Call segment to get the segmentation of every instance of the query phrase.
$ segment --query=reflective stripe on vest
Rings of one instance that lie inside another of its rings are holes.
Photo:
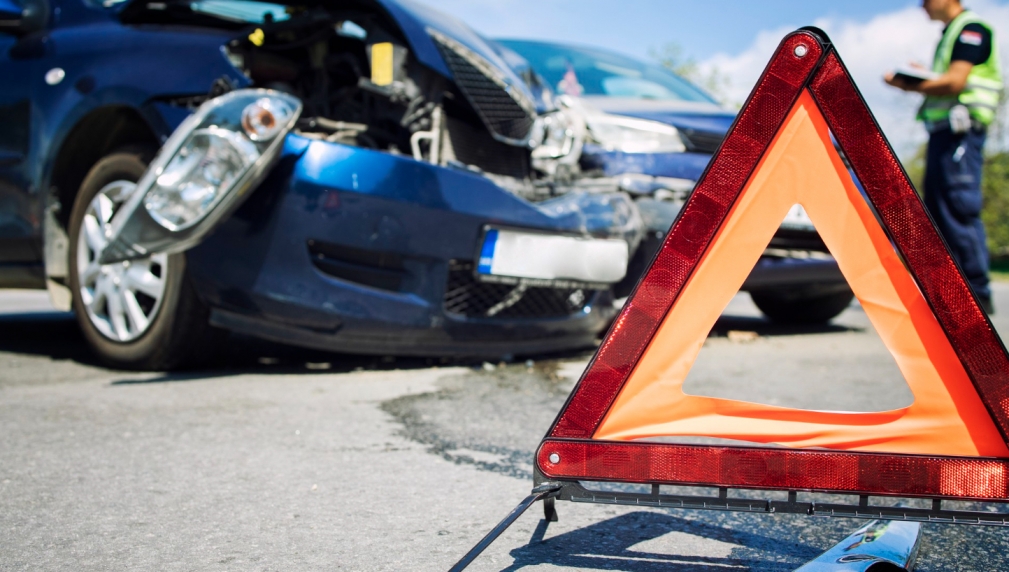
[[[949,117],[949,110],[959,103],[967,106],[973,119],[984,125],[989,125],[994,119],[1003,87],[997,44],[994,29],[968,10],[964,10],[948,26],[936,50],[932,70],[938,74],[943,74],[949,69],[954,45],[966,26],[970,24],[979,24],[986,28],[991,35],[991,52],[988,60],[972,67],[965,89],[957,96],[927,96],[918,114],[919,119],[931,124],[947,121]]]

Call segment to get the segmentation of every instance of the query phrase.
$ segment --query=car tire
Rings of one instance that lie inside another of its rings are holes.
[[[820,324],[827,323],[846,309],[855,295],[846,287],[842,290],[836,290],[828,292],[784,289],[751,291],[750,296],[757,307],[772,321],[784,324]]]
[[[69,280],[76,317],[85,338],[105,363],[118,368],[141,370],[173,370],[200,365],[213,355],[224,334],[209,324],[209,310],[198,297],[187,275],[185,254],[161,254],[130,262],[98,265],[95,259],[103,244],[102,232],[94,233],[95,228],[102,229],[145,171],[154,151],[142,148],[124,148],[105,156],[92,167],[82,182],[69,218]]]

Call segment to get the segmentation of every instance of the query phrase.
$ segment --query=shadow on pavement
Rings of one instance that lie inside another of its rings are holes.
[[[800,324],[792,325],[775,323],[765,318],[727,315],[723,314],[716,322],[709,335],[710,336],[724,337],[731,331],[749,331],[754,332],[761,336],[780,336],[853,332],[862,332],[863,328],[852,327],[834,323],[816,324]]]
[[[417,369],[438,366],[478,366],[485,360],[473,358],[425,358],[373,355],[345,354],[294,347],[237,334],[231,334],[215,361],[200,369],[168,373],[154,377],[141,377],[116,381],[115,385],[170,382],[180,382],[245,373],[272,374],[314,373],[343,373],[362,370],[374,371],[404,369]],[[46,357],[58,361],[66,360],[93,367],[107,367],[92,351],[82,336],[72,313],[51,311],[0,314],[0,352]],[[787,326],[775,324],[763,318],[723,315],[711,331],[710,336],[726,336],[731,330],[753,332],[760,336],[775,336],[858,331],[854,328],[830,324],[810,326]],[[590,357],[594,349],[535,356],[536,361],[563,359],[584,359]]]
[[[112,382],[113,386],[157,383],[182,382],[244,374],[274,375],[346,373],[356,371],[380,371],[429,368],[435,366],[461,365],[458,360],[372,355],[345,354],[308,349],[271,342],[235,333],[228,336],[217,358],[207,365],[199,369],[168,372],[152,377],[139,377],[135,379],[122,379]]]
[[[72,313],[64,312],[29,312],[12,314],[0,314],[0,352],[45,356],[55,360],[71,360],[85,365],[100,366],[100,361],[86,344]]]
[[[822,551],[806,545],[747,532],[738,528],[733,530],[695,520],[689,520],[662,513],[641,511],[625,514],[544,540],[548,524],[542,519],[527,545],[509,552],[515,560],[505,571],[517,571],[526,567],[547,563],[555,566],[586,570],[619,570],[631,572],[660,571],[681,572],[742,569],[779,570],[794,570],[798,564],[816,558]],[[639,547],[643,543],[656,539],[672,531],[736,546],[728,556],[695,556],[697,546],[688,546],[679,551],[673,541]],[[652,552],[649,547],[669,548],[667,552]]]
[[[209,367],[198,370],[170,372],[157,376],[113,381],[110,385],[129,385],[153,383],[181,382],[243,374],[275,375],[348,373],[358,371],[385,371],[419,369],[435,367],[478,367],[486,361],[481,358],[413,357],[378,355],[347,354],[290,346],[243,335],[232,333],[228,338],[218,359]],[[578,351],[540,355],[535,360],[544,360],[591,356],[591,352]]]
[[[119,380],[112,385],[184,381],[246,373],[273,374],[346,372],[358,370],[385,370],[423,368],[438,365],[466,365],[466,361],[432,358],[404,358],[393,356],[376,356],[340,354],[306,349],[269,342],[246,336],[232,334],[225,342],[219,355],[208,365],[198,370],[165,373],[156,377]],[[86,366],[106,367],[87,344],[72,313],[58,312],[30,312],[13,314],[0,314],[0,352],[44,357],[57,361],[69,360]]]
[[[188,381],[250,373],[271,375],[343,373],[358,371],[378,371],[460,366],[467,367],[480,366],[484,360],[476,358],[425,358],[384,355],[344,354],[289,346],[235,333],[228,337],[216,358],[210,363],[198,369],[164,373],[151,377],[149,372],[135,378],[115,380],[111,385],[126,385]],[[86,366],[110,369],[91,349],[85,340],[72,313],[51,311],[8,314],[0,314],[0,353],[37,356],[57,361],[71,361]],[[550,359],[587,358],[592,350],[557,353],[535,357],[537,361]]]

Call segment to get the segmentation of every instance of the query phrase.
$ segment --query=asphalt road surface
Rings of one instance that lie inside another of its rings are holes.
[[[589,352],[502,364],[334,355],[234,337],[211,369],[182,375],[105,370],[91,357],[71,316],[51,311],[43,294],[0,290],[0,570],[446,570],[530,490],[532,454],[590,356]],[[643,571],[794,570],[862,525],[860,520],[703,512],[557,503],[561,521],[545,526],[538,506],[528,512],[472,566],[472,570],[614,570]],[[823,329],[783,329],[761,319],[745,294],[735,298],[708,339],[686,385],[695,394],[735,397],[795,407],[868,410],[906,405],[912,398],[896,367],[857,305]],[[916,570],[1009,570],[1009,531],[995,528],[928,525]],[[1009,284],[996,284],[996,328],[1009,334]]]

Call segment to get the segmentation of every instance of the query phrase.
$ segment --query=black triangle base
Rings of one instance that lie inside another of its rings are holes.
[[[800,491],[760,491],[744,489],[730,489],[734,491],[745,491],[754,496],[729,496],[729,487],[717,487],[717,496],[665,494],[662,487],[681,488],[664,485],[629,485],[628,489],[644,486],[650,487],[650,492],[614,491],[595,490],[578,481],[549,480],[534,468],[534,487],[530,494],[451,568],[449,572],[461,572],[471,563],[537,501],[544,500],[544,518],[547,523],[558,521],[555,500],[596,504],[774,514],[802,514],[810,516],[902,521],[945,524],[980,525],[1009,527],[1009,513],[978,510],[949,510],[942,507],[943,499],[906,499],[898,497],[875,497],[889,499],[893,504],[870,504],[870,495],[859,495],[857,504],[799,500]],[[758,496],[762,493],[783,492],[787,494],[786,500]],[[901,505],[905,503],[920,503],[929,500],[932,506],[925,508]],[[1003,510],[1005,505],[998,503],[977,503],[989,506],[996,506]],[[802,492],[804,496],[823,494]]]

